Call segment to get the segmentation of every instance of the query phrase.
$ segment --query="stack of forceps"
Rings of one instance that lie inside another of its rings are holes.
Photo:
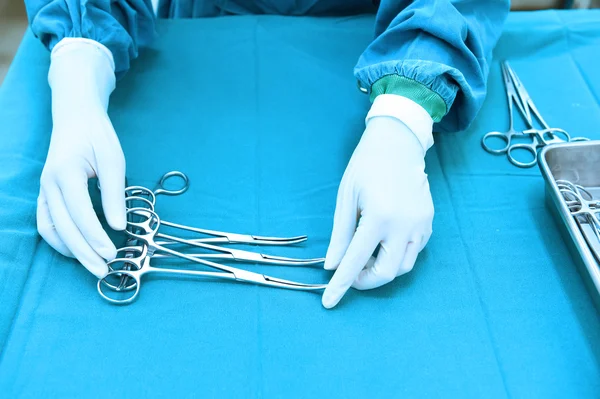
[[[585,141],[590,139],[582,137],[573,138],[565,130],[557,128],[550,128],[542,117],[522,83],[515,72],[505,60],[501,66],[508,103],[509,119],[509,128],[507,132],[490,131],[483,136],[481,143],[484,149],[493,154],[507,154],[508,160],[517,167],[528,168],[534,166],[537,162],[539,149],[547,145],[575,141]],[[529,129],[518,131],[514,128],[513,111],[513,103],[517,107]],[[502,140],[506,145],[501,148],[493,148],[488,141],[495,138]],[[529,154],[530,161],[519,161],[517,153]],[[537,119],[544,129],[536,129],[533,123],[532,113]],[[513,139],[528,139],[529,142],[513,142]]]
[[[294,244],[305,241],[308,236],[286,237],[265,237],[203,229],[162,220],[155,210],[156,196],[160,194],[169,195],[178,195],[184,193],[190,184],[186,175],[177,171],[165,173],[155,191],[141,186],[126,187],[127,223],[126,233],[129,237],[124,247],[117,249],[117,258],[108,262],[109,272],[106,276],[98,281],[97,288],[100,295],[109,302],[117,304],[128,304],[135,300],[139,294],[142,276],[146,274],[158,273],[174,275],[216,278],[296,290],[313,291],[324,290],[326,284],[306,284],[277,278],[217,263],[219,260],[294,266],[305,266],[323,263],[324,258],[308,259],[287,258],[220,246],[214,244],[245,244],[279,246]],[[154,266],[150,264],[161,259],[175,259],[184,260],[193,265],[207,267],[218,271],[195,270]],[[196,234],[202,234],[203,238],[184,238],[161,232],[161,226]],[[166,180],[177,175],[184,180],[184,186],[178,190],[166,190],[165,185]]]
[[[573,183],[567,180],[557,180],[556,183],[566,205],[578,226],[590,249],[598,262],[600,262],[600,220],[598,215],[600,214],[600,200],[595,199],[593,195],[584,187]],[[596,241],[592,241],[592,237],[585,232],[591,230]]]

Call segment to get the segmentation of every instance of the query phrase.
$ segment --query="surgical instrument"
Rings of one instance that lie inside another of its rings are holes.
[[[507,132],[503,132],[495,131],[489,132],[483,136],[481,144],[486,151],[496,154],[502,154],[506,153],[512,144],[513,137],[520,137],[524,136],[523,131],[517,131],[514,127],[514,119],[513,104],[517,107],[522,115],[526,115],[522,105],[518,97],[510,76],[506,65],[502,62],[501,69],[508,103],[509,119],[509,128]],[[489,138],[499,138],[505,143],[504,147],[497,149],[493,148],[487,144]]]
[[[236,244],[270,245],[271,246],[296,244],[307,240],[308,236],[304,235],[291,237],[271,237],[225,232],[194,227],[162,220],[160,225],[172,228],[191,232],[205,235],[209,237],[194,239],[186,239],[187,242]],[[141,197],[134,197],[126,198],[126,202],[133,201],[140,201],[148,206],[146,207],[128,207],[129,210],[135,209],[136,211],[132,213],[128,212],[128,215],[131,216],[144,210],[155,211],[151,205],[151,201]],[[159,233],[157,238],[166,238],[170,241],[174,241],[172,237]],[[157,244],[162,245],[169,244],[165,241],[158,241]]]
[[[485,150],[494,154],[506,154],[510,162],[516,166],[526,168],[534,166],[537,162],[539,148],[556,143],[589,140],[583,137],[573,138],[563,129],[549,127],[541,115],[523,84],[508,62],[504,61],[501,66],[508,104],[509,114],[509,128],[507,132],[490,131],[483,136],[481,143]],[[516,106],[529,129],[517,131],[514,127],[513,103]],[[528,162],[519,161],[514,151],[523,150],[530,154],[533,159]],[[504,147],[495,149],[487,143],[493,138],[501,139],[505,143]],[[532,113],[544,128],[542,130],[534,128]],[[527,143],[513,141],[522,138],[526,138],[531,141]]]
[[[202,253],[186,253],[187,256],[199,259],[205,259],[224,260],[253,263],[283,266],[309,266],[319,264],[324,262],[324,258],[302,259],[275,256],[234,249],[226,249],[210,245],[206,245],[208,248],[221,253],[212,254]],[[117,255],[115,259],[121,261],[127,258],[128,264],[123,270],[138,270],[145,266],[143,261],[146,256],[151,258],[160,259],[178,259],[177,256],[167,253],[154,252],[151,256],[147,254],[147,248],[145,245],[137,246],[124,247],[117,250]],[[110,287],[116,290],[126,289],[124,287],[132,287],[127,285],[127,277],[123,276],[119,286],[113,286],[105,281],[104,284],[109,284]],[[190,242],[190,245],[197,246],[198,242]],[[115,270],[111,266],[113,262],[108,263],[110,270]],[[122,252],[126,253],[124,257],[118,255]],[[146,254],[142,257],[141,254]]]
[[[162,220],[162,225],[168,227],[204,235],[209,237],[190,239],[182,239],[169,235],[157,233],[157,237],[165,241],[156,241],[157,245],[173,245],[182,244],[219,253],[189,255],[197,258],[233,260],[257,263],[266,263],[282,265],[311,265],[322,263],[325,259],[297,259],[274,256],[235,249],[219,247],[211,244],[243,244],[266,245],[289,245],[306,241],[307,236],[287,237],[265,237],[196,228]],[[156,192],[140,186],[126,188],[126,205],[128,209],[146,209],[154,212],[155,198]],[[133,258],[132,248],[139,247],[136,237],[130,237],[126,242],[126,247],[118,250],[125,253],[124,258]],[[122,275],[119,287],[127,286],[129,277],[126,275]],[[127,213],[127,221],[132,221],[133,213]],[[165,179],[164,176],[158,186],[162,186]],[[139,230],[134,229],[138,234]]]
[[[162,273],[178,275],[213,277],[273,287],[297,290],[316,291],[325,289],[326,284],[305,284],[277,278],[237,268],[219,264],[205,259],[199,258],[173,250],[157,243],[154,238],[161,236],[158,230],[161,224],[160,218],[154,211],[143,208],[133,208],[127,210],[127,214],[133,216],[134,222],[128,217],[126,233],[133,238],[144,244],[137,257],[127,258],[118,258],[108,263],[110,271],[105,277],[99,280],[97,286],[99,294],[109,302],[120,304],[126,304],[131,302],[138,296],[143,275],[149,273]],[[150,266],[150,260],[155,252],[160,252],[198,264],[219,270],[219,272],[158,268]],[[130,291],[135,287],[134,294],[124,299],[114,299],[102,290],[108,289],[114,292],[123,292]],[[134,284],[127,283],[123,288],[123,276],[133,280]],[[188,240],[176,238],[178,242],[189,244]],[[119,279],[118,284],[113,279]]]
[[[165,173],[157,183],[155,190],[151,190],[145,187],[139,186],[130,186],[125,188],[126,205],[128,205],[132,202],[137,200],[147,204],[150,208],[154,210],[157,195],[163,195],[174,196],[183,194],[189,189],[189,177],[184,173],[176,170]],[[174,177],[178,177],[183,180],[183,184],[180,189],[172,190],[166,188],[166,181]],[[138,243],[133,237],[126,240],[126,246],[132,246]],[[125,275],[122,279],[122,284],[126,284],[128,278]],[[134,255],[131,253],[125,252],[125,257],[127,258]],[[98,180],[98,189],[100,189],[100,184]]]
[[[157,183],[155,190],[151,190],[145,187],[139,186],[128,186],[125,190],[126,196],[141,196],[148,197],[154,206],[156,201],[156,195],[162,195],[175,196],[183,194],[188,190],[190,185],[188,176],[184,173],[176,170],[165,173]],[[166,182],[174,177],[180,177],[183,181],[183,185],[177,189],[166,189]],[[101,191],[100,183],[98,180],[97,187]]]
[[[203,259],[214,259],[254,263],[267,264],[285,266],[307,266],[319,264],[324,262],[324,258],[319,258],[303,259],[277,256],[260,253],[252,252],[240,249],[226,248],[206,243],[199,240],[189,240],[173,237],[172,241],[156,241],[156,244],[163,246],[175,244],[179,243],[207,250],[213,251],[218,253],[186,253],[186,255],[196,258]],[[139,252],[143,250],[143,245],[136,245],[119,248],[117,252]],[[170,254],[155,253],[151,257],[158,258],[173,258],[174,256]],[[171,236],[161,235],[165,238]]]
[[[556,184],[567,206],[569,212],[572,216],[581,232],[588,247],[597,262],[600,262],[600,222],[598,218],[600,211],[600,201],[594,199],[593,195],[585,188],[580,185],[574,184],[566,180],[556,180]],[[596,239],[595,241],[591,238],[590,229]]]
[[[600,241],[600,220],[598,220],[598,214],[600,214],[600,201],[594,200],[590,193],[582,187],[565,180],[558,180],[556,183],[560,191],[571,214],[575,217],[584,216],[587,220],[595,228],[595,232]],[[589,200],[583,197],[585,195],[590,198]]]

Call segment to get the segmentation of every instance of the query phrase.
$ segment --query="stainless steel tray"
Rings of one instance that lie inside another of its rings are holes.
[[[545,188],[547,203],[560,227],[583,278],[598,310],[600,311],[600,259],[596,259],[595,254],[600,254],[600,244],[587,224],[577,223],[570,213],[556,184],[556,180],[564,179],[583,186],[593,195],[595,199],[600,199],[600,141],[586,141],[560,144],[547,146],[540,152],[539,166],[546,183]]]

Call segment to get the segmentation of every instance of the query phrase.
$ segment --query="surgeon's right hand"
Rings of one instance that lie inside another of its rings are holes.
[[[111,52],[99,43],[88,39],[68,38],[58,43],[52,51],[48,78],[52,91],[52,109],[53,127],[49,150],[42,174],[37,211],[37,224],[40,235],[55,249],[63,255],[76,258],[91,272],[98,277],[103,277],[108,271],[105,260],[112,260],[116,255],[116,248],[103,228],[94,210],[88,192],[88,179],[97,177],[101,187],[102,205],[106,219],[110,227],[116,230],[124,230],[126,226],[125,205],[125,159],[117,136],[107,114],[109,97],[115,86],[114,64]]]

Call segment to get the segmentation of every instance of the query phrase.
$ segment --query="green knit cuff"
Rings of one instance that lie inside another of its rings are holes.
[[[405,97],[415,102],[424,108],[429,114],[434,122],[439,122],[446,114],[448,110],[445,102],[441,96],[421,83],[412,79],[399,75],[394,74],[387,75],[374,82],[371,88],[371,102],[380,94],[393,94]]]

